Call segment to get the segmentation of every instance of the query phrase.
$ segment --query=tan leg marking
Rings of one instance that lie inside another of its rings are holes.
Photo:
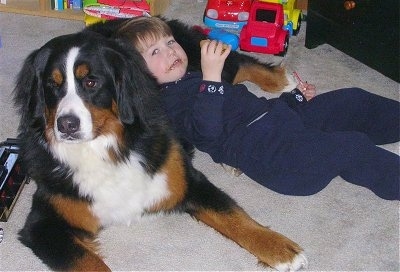
[[[299,245],[282,235],[265,227],[260,225],[256,221],[249,217],[249,215],[239,208],[235,208],[232,212],[226,213],[207,210],[200,211],[193,215],[199,220],[210,226],[228,238],[234,241],[241,246],[257,257],[259,261],[265,265],[272,267],[276,267],[278,264],[292,262],[296,255],[302,251]]]
[[[85,251],[83,256],[73,262],[70,271],[111,271],[103,261],[101,257],[97,254],[98,250],[98,243],[94,240],[100,228],[99,220],[92,214],[88,203],[84,201],[70,199],[60,196],[55,196],[50,198],[50,202],[57,212],[61,216],[73,227],[84,230],[90,233],[93,237],[86,237],[82,235],[75,236],[74,240],[76,245],[82,247]]]
[[[79,200],[75,200],[60,196],[54,196],[50,198],[50,202],[58,214],[64,218],[68,223],[70,225],[77,228],[82,229],[94,235],[98,233],[100,226],[98,219],[93,215],[87,202]]]
[[[95,253],[97,251],[93,251],[92,248],[96,246],[96,245],[91,244],[93,243],[89,241],[83,241],[76,239],[76,243],[80,245],[84,248],[87,249],[84,255],[80,258],[74,261],[73,265],[70,270],[71,271],[111,271],[111,270],[104,262],[101,258],[100,256]]]

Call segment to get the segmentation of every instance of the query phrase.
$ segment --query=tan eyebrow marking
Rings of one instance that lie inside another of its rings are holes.
[[[77,65],[75,72],[75,74],[76,78],[81,79],[88,75],[90,70],[88,65],[86,64],[82,64],[78,66]]]
[[[56,84],[60,86],[63,82],[64,78],[60,70],[58,69],[54,69],[52,73],[52,78]]]

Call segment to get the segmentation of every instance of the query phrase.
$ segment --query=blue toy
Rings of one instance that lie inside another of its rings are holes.
[[[215,29],[205,28],[197,25],[193,27],[206,35],[212,40],[216,40],[221,41],[226,44],[231,45],[232,50],[237,50],[239,46],[239,39],[238,35],[235,34],[222,29],[216,28]]]
[[[232,50],[236,50],[239,46],[239,38],[236,34],[226,31],[222,29],[211,29],[208,34],[207,34],[209,38],[213,40],[217,40],[221,41],[226,44],[231,45]]]

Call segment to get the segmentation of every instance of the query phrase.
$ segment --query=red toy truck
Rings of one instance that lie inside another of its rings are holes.
[[[203,19],[205,25],[211,28],[222,28],[234,30],[241,30],[242,28],[247,22],[250,8],[253,0],[208,0],[205,10]]]
[[[258,0],[254,0],[251,7],[248,22],[243,27],[240,34],[240,49],[244,51],[272,54],[283,56],[286,54],[289,43],[289,32],[284,27],[284,13],[282,4],[265,2]]]

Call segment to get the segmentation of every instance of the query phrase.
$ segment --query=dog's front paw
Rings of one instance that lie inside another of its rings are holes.
[[[283,235],[267,228],[263,228],[257,232],[253,239],[257,239],[255,243],[251,246],[250,250],[258,259],[260,263],[280,271],[296,271],[307,267],[308,262],[301,247],[297,244]]]
[[[277,264],[274,268],[279,271],[296,271],[298,270],[307,268],[308,264],[308,262],[306,256],[301,252],[294,256],[296,257],[290,261],[285,263],[281,263]]]

